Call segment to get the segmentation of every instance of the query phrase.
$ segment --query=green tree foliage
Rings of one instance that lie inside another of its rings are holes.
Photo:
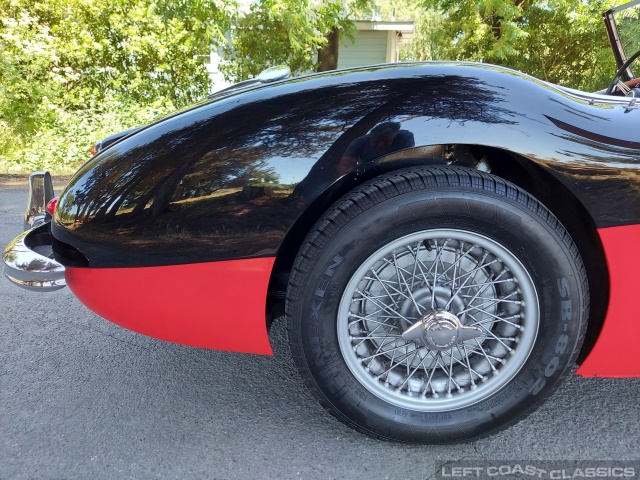
[[[294,73],[309,70],[313,67],[313,54],[322,44],[324,40],[323,32],[314,27],[318,20],[317,13],[311,10],[308,1],[262,0],[251,5],[251,10],[245,15],[238,17],[230,34],[230,41],[224,55],[225,61],[221,68],[227,79],[242,80],[255,76],[266,68],[280,64],[287,64]]]
[[[615,62],[601,16],[604,11],[612,6],[611,2],[605,1],[582,2],[578,0],[552,2],[548,5],[537,4],[531,7],[527,14],[529,24],[517,54],[511,56],[513,67],[545,80],[583,90],[593,91],[606,87],[610,81],[615,71]]]
[[[610,0],[595,0],[588,2],[580,0],[421,0],[420,5],[425,13],[417,16],[416,37],[412,45],[410,59],[451,59],[486,62],[510,67],[551,82],[585,90],[597,90],[605,87],[615,71],[615,66],[601,18],[601,14],[617,2]]]
[[[601,21],[601,12],[624,0],[377,0],[254,0],[247,15],[238,15],[234,0],[0,0],[0,170],[29,170],[45,168],[69,171],[86,159],[89,146],[96,139],[143,123],[203,96],[210,87],[202,56],[208,53],[211,45],[225,45],[230,42],[223,71],[229,80],[247,79],[272,65],[287,63],[295,73],[317,69],[316,54],[331,61],[337,47],[337,32],[344,43],[353,39],[353,18],[371,19],[374,14],[386,20],[412,18],[416,26],[410,49],[401,55],[402,60],[469,60],[503,65],[555,83],[592,91],[604,88],[616,69]]]
[[[50,0],[43,2],[32,0],[0,0],[0,83],[4,87],[0,99],[0,169],[5,170],[11,166],[27,170],[38,168],[69,170],[86,159],[90,143],[102,137],[149,121],[154,117],[196,100],[208,92],[209,79],[200,54],[209,53],[209,45],[222,42],[229,27],[230,5],[226,0],[158,0]]]
[[[319,66],[315,61],[316,53],[329,44],[329,38],[332,32],[340,31],[343,41],[352,41],[355,32],[352,17],[354,11],[368,4],[371,0],[257,0],[251,6],[250,12],[237,18],[234,23],[229,44],[225,51],[225,63],[220,67],[226,78],[235,81],[243,80],[256,75],[266,68],[280,64],[287,64],[294,73],[313,71]]]

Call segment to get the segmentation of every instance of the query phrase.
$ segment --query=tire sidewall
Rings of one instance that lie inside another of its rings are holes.
[[[301,289],[301,298],[296,302],[294,316],[306,320],[298,323],[298,339],[307,372],[323,398],[344,421],[379,436],[408,441],[448,441],[479,436],[513,423],[549,394],[577,353],[584,304],[581,279],[571,249],[572,243],[561,226],[553,229],[554,222],[547,221],[550,214],[543,207],[535,212],[528,206],[492,192],[475,191],[460,186],[405,194],[380,202],[353,216],[340,227],[333,225],[325,229],[323,244],[315,253]],[[539,301],[539,325],[535,344],[523,366],[511,381],[493,394],[470,406],[446,412],[419,412],[393,405],[379,398],[358,382],[343,359],[338,342],[336,318],[344,289],[358,267],[378,249],[395,239],[413,232],[438,228],[459,229],[482,235],[500,243],[522,263],[534,283]]]

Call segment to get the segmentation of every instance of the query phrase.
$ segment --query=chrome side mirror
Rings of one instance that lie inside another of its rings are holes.
[[[271,83],[279,80],[283,80],[289,77],[291,73],[290,68],[286,65],[278,65],[267,69],[261,72],[257,77],[260,83]]]

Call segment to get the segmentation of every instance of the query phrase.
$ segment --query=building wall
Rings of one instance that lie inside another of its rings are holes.
[[[346,45],[341,43],[338,58],[338,68],[345,68],[372,64],[383,63],[387,60],[387,53],[388,31],[361,30],[357,32],[355,44],[353,44],[347,40]]]

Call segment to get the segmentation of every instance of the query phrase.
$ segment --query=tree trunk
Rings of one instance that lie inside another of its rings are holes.
[[[318,52],[318,60],[319,62],[317,71],[320,72],[337,69],[339,49],[339,29],[335,26],[327,36],[328,43]]]

